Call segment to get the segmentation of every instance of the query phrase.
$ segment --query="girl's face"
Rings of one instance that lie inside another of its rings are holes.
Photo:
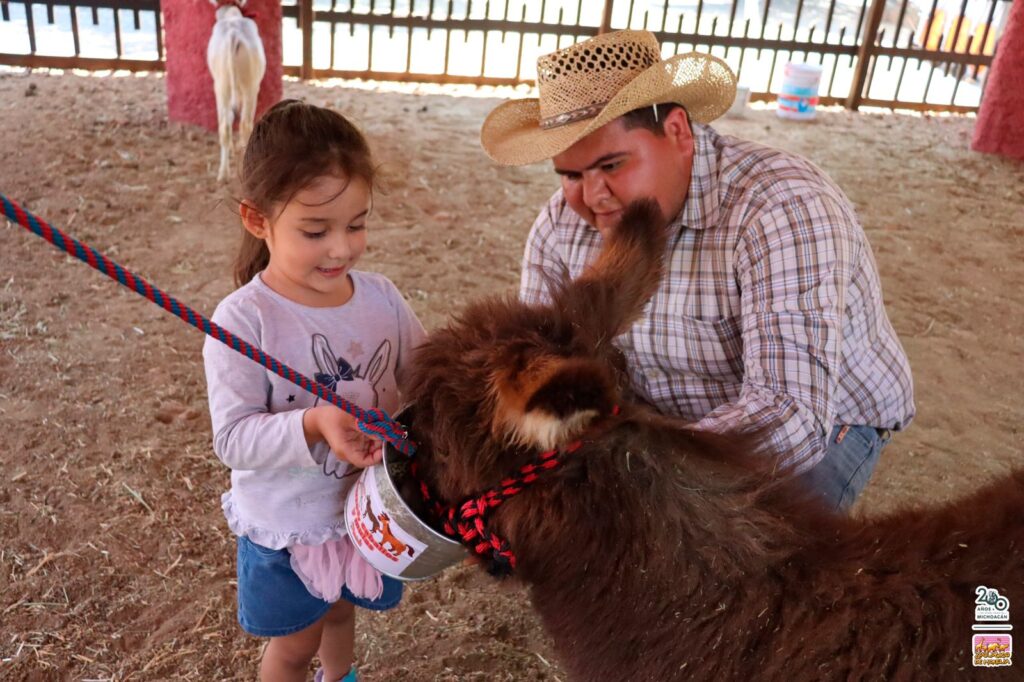
[[[243,202],[241,209],[243,224],[256,237],[265,240],[270,254],[269,264],[262,276],[264,283],[283,296],[298,303],[315,307],[337,306],[346,303],[353,295],[354,287],[349,273],[366,249],[366,222],[371,206],[371,191],[366,181],[358,177],[349,178],[329,175],[319,177],[292,197],[283,207],[275,206],[276,217],[269,219]]]

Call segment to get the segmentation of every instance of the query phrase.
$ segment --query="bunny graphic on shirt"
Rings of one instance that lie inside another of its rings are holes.
[[[321,334],[313,334],[312,351],[315,364],[318,370],[314,375],[315,381],[338,394],[347,400],[364,409],[377,408],[379,399],[377,386],[387,370],[391,359],[391,342],[386,339],[382,341],[366,364],[353,367],[345,358],[333,352],[326,337]],[[332,451],[322,464],[324,474],[341,478],[347,464],[338,460]],[[319,403],[319,396],[313,404]]]

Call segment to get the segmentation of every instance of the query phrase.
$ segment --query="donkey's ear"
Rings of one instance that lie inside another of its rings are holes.
[[[580,436],[594,420],[611,412],[615,403],[615,389],[601,365],[588,360],[570,359],[558,363],[536,383],[519,396],[518,407],[505,412],[505,425],[510,429],[513,439],[523,444],[546,450],[565,445]]]
[[[534,391],[527,401],[525,410],[527,414],[532,412],[548,414],[561,419],[567,419],[583,412],[591,412],[604,413],[611,409],[613,401],[612,390],[605,378],[605,374],[596,364],[588,362],[568,361],[547,378],[545,382]]]
[[[645,304],[657,290],[661,280],[663,259],[667,238],[667,234],[658,204],[652,199],[642,199],[628,205],[619,224],[612,231],[594,262],[589,265],[579,277],[555,290],[554,305],[578,327],[588,330],[595,339],[609,340],[627,331],[634,322],[641,317]]]

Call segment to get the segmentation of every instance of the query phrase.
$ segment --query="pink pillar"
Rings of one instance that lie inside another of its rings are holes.
[[[169,117],[171,121],[194,124],[215,132],[217,126],[217,117],[212,78],[206,63],[206,50],[215,19],[214,7],[209,0],[161,0],[165,35],[166,67],[166,81]],[[264,48],[267,65],[257,102],[256,118],[282,98],[282,20],[280,3],[274,0],[248,0],[245,9],[246,16],[254,13]]]
[[[972,147],[975,151],[998,154],[1024,160],[1024,1],[1012,2],[1009,17],[987,80],[984,98],[981,104],[974,132]]]

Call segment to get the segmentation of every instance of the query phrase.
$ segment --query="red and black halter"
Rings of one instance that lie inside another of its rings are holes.
[[[573,453],[582,448],[585,439],[577,439],[563,448],[548,450],[520,468],[516,474],[503,480],[496,486],[451,507],[444,507],[431,493],[429,487],[419,475],[417,469],[418,461],[414,458],[410,470],[413,477],[419,484],[421,495],[447,535],[463,543],[476,555],[489,562],[488,569],[492,575],[503,576],[510,574],[516,567],[516,558],[507,541],[489,530],[486,521],[488,514],[503,503],[540,479],[543,474],[559,469],[563,462],[562,457]],[[621,410],[615,405],[610,416],[617,416]],[[605,418],[598,427],[603,430],[607,423]]]

